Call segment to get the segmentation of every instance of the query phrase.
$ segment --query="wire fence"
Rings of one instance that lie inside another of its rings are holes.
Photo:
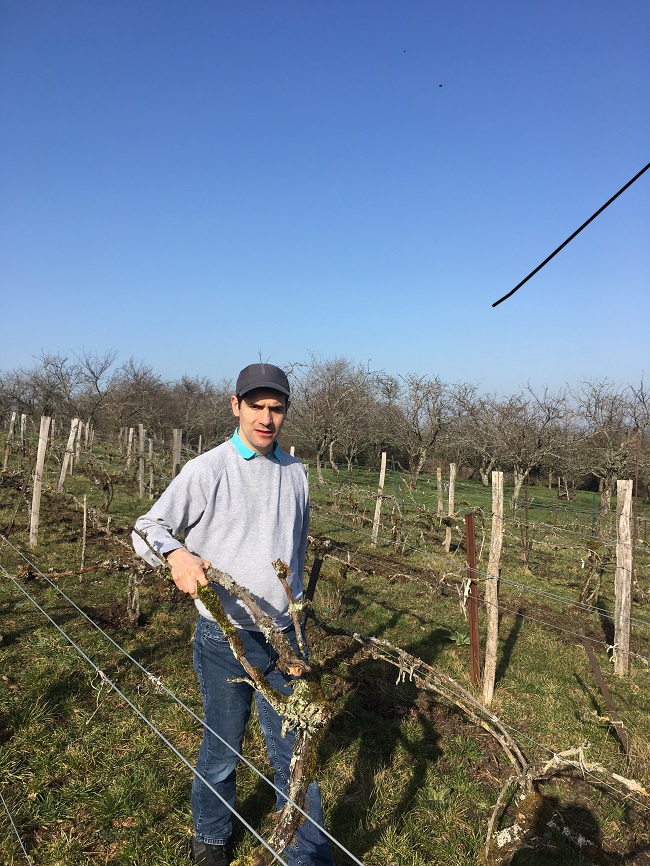
[[[537,600],[570,608],[566,623],[549,622],[536,614],[523,613],[507,603],[499,604],[500,610],[545,628],[579,640],[583,635],[575,626],[575,615],[584,615],[586,624],[595,614],[602,620],[613,621],[613,614],[604,607],[584,603],[561,593],[538,587],[501,575],[500,583],[507,589],[530,601]],[[3,574],[61,634],[105,683],[113,689],[140,719],[182,763],[196,775],[196,771],[178,749],[122,691],[57,623],[0,563]],[[455,562],[453,557],[406,540],[396,541],[392,534],[393,525],[385,521],[379,525],[382,533],[377,540],[380,546],[415,553],[438,565],[447,577],[455,578],[455,585],[460,591],[465,581],[466,563]],[[550,522],[530,520],[527,514],[526,523],[530,533],[549,533],[579,542],[564,544],[562,551],[581,557],[588,555],[594,542],[592,527],[558,525]],[[368,542],[372,536],[370,531],[354,525],[336,508],[314,502],[312,509],[322,528],[330,526],[339,530],[349,548],[354,548],[349,536],[358,539],[358,550],[369,557]],[[2,541],[6,543],[49,585],[148,679],[160,681],[123,649],[17,547],[2,536]],[[549,506],[528,501],[525,506],[531,510],[550,508],[552,512],[573,518],[593,517],[593,512],[586,509],[569,509],[564,506]],[[551,757],[557,752],[501,719],[502,724],[519,737],[532,743]],[[161,682],[161,690],[202,726],[204,722]],[[280,855],[268,848],[267,842],[233,809],[234,814],[254,837],[269,850],[277,861],[283,863]],[[629,622],[637,632],[650,633],[650,621],[635,615],[630,617]],[[243,762],[278,793],[282,793],[255,765],[236,752]],[[504,519],[512,532],[518,528],[522,520],[520,511]],[[326,831],[323,832],[353,862],[364,866],[357,858]],[[616,544],[615,537],[600,532],[596,541],[603,546]],[[3,804],[28,862],[30,862],[4,798]],[[604,647],[608,653],[613,648],[605,641],[588,635],[587,641]],[[647,545],[638,539],[632,546],[637,554],[647,554]],[[457,491],[476,494],[476,486],[458,484]],[[630,650],[629,655],[648,667],[648,659],[641,654]],[[486,570],[476,570],[476,578],[480,583],[491,577]],[[374,502],[375,496],[369,479],[367,487],[367,501]],[[598,777],[599,782],[622,796],[626,795]],[[644,809],[649,809],[643,802],[630,798],[628,792],[627,797]],[[108,470],[115,465],[107,461],[99,464]],[[485,501],[484,511],[490,514],[491,502]],[[165,484],[166,475],[157,475],[156,479]],[[220,796],[205,779],[201,779],[216,795]],[[427,509],[427,500],[423,497],[420,506]],[[367,470],[368,476],[376,471],[370,466]],[[437,519],[431,508],[430,515]]]
[[[516,581],[502,575],[498,576],[500,584],[520,590],[522,595],[554,601],[590,615],[595,613],[607,619],[613,620],[613,614],[603,608],[581,602],[573,598]],[[396,542],[388,536],[379,536],[378,540],[387,546],[397,547],[401,549],[407,549],[437,563],[444,568],[447,576],[455,574],[458,578],[457,585],[462,586],[465,580],[466,563],[450,563],[449,557],[431,550],[402,542]],[[366,541],[372,539],[372,533],[344,522],[339,513],[318,505],[313,505],[312,510],[318,515],[325,515],[328,524],[333,525],[347,534],[359,536]],[[636,616],[621,619],[622,621],[631,623],[637,628],[650,632],[650,621]],[[473,573],[478,581],[485,581],[491,576],[488,572],[477,568]]]
[[[240,760],[279,795],[293,806],[306,820],[313,824],[341,851],[354,863],[363,866],[362,862],[330,833],[313,819],[306,811],[270,780],[255,765],[211,728],[163,683],[159,677],[154,675],[142,665],[95,622],[65,593],[19,549],[3,537],[2,541],[9,545],[13,551],[27,563],[41,579],[70,605],[94,629],[161,691],[212,735],[216,737]],[[274,857],[280,863],[287,864],[268,844],[237,810],[230,805],[208,780],[203,777],[179,750],[148,717],[104,672],[86,653],[79,645],[0,562],[0,569],[5,576],[50,623],[96,673],[129,707],[151,730],[176,757],[239,819],[242,824]]]
[[[124,692],[56,621],[1,563],[0,569],[8,580],[29,602],[61,635],[102,681],[111,688],[138,717],[160,740],[171,753],[221,800],[221,796],[206,779],[201,776],[183,754],[135,703]],[[156,685],[156,690],[163,692],[194,720],[204,727],[205,723],[155,675],[142,665],[106,632],[86,613],[22,551],[6,539],[1,539],[38,574],[41,579],[73,608],[86,622],[149,680]],[[581,772],[595,783],[610,790],[645,811],[650,811],[647,804],[612,784],[580,763],[563,758],[565,762]],[[494,716],[496,720],[522,741],[529,742],[552,759],[559,755],[557,751],[534,738],[507,720]],[[238,811],[226,803],[233,814],[242,824],[273,856],[276,862],[285,863],[280,854],[274,851]],[[236,756],[277,793],[288,799],[255,765],[233,747],[226,743]],[[362,862],[325,829],[321,828],[329,840],[354,863],[363,866]],[[27,862],[31,862],[7,804],[3,797],[3,805]],[[313,820],[300,807],[294,804],[306,820]],[[580,637],[581,633],[562,629],[575,637]],[[556,740],[558,736],[550,733],[551,738]]]

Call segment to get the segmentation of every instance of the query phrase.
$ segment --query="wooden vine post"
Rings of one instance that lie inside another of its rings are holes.
[[[70,469],[70,474],[72,474],[73,462],[77,462],[78,463],[80,459],[81,449],[81,438],[84,424],[79,418],[79,423],[77,429],[75,445],[75,456],[74,460],[71,464]]]
[[[485,597],[487,624],[487,629],[483,683],[483,701],[486,706],[490,706],[493,698],[496,670],[498,642],[498,623],[499,619],[498,598],[499,567],[503,538],[503,472],[492,471],[492,521],[488,567],[488,574],[485,585]]]
[[[41,416],[39,439],[35,472],[34,478],[30,526],[30,535],[29,539],[30,547],[36,547],[38,540],[38,530],[40,515],[40,504],[41,500],[43,471],[51,418],[46,416]]]
[[[631,520],[632,480],[617,480],[617,529],[615,591],[615,637],[614,670],[617,675],[622,676],[629,674],[630,666],[630,645],[632,602],[632,563]]]
[[[74,454],[74,449],[78,426],[81,420],[75,417],[71,422],[71,426],[65,453],[63,460],[57,488],[57,493],[62,492],[66,476],[72,459]]]
[[[5,448],[3,463],[3,473],[7,468],[11,443],[13,440],[15,424],[17,416],[17,414],[14,410],[11,415]]]
[[[138,426],[138,432],[139,436],[138,441],[138,480],[139,494],[140,498],[145,498],[145,440],[144,425],[140,423]]]
[[[182,436],[182,429],[174,428],[172,432],[173,439],[172,440],[172,477],[175,478],[180,472]]]
[[[153,451],[153,439],[149,437],[148,442],[148,452],[149,474],[149,499],[153,501],[154,495],[154,474]]]
[[[448,516],[453,518],[455,509],[455,484],[457,471],[457,467],[455,463],[451,463],[450,466],[448,500]]]
[[[135,428],[130,427],[128,431],[128,435],[126,457],[126,468],[131,469],[133,447],[133,443]]]
[[[81,554],[80,565],[80,570],[83,571],[85,567],[85,561],[87,538],[87,521],[88,515],[87,498],[87,494],[83,494],[83,513],[82,536]]]
[[[381,510],[382,505],[384,484],[385,480],[386,464],[387,455],[386,452],[382,452],[378,491],[377,499],[375,509],[373,524],[371,543],[371,547],[376,547],[379,530]]]
[[[479,685],[480,677],[480,658],[478,612],[478,594],[476,580],[476,559],[475,536],[474,513],[467,513],[465,517],[467,561],[467,576],[470,582],[468,611],[470,631],[470,657],[471,681],[473,686]]]
[[[442,516],[443,512],[443,505],[442,482],[442,469],[439,465],[436,470],[437,492],[437,514]]]

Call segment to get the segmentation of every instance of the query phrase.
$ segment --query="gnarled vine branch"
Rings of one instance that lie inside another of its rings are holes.
[[[210,567],[205,573],[209,582],[207,586],[197,585],[197,595],[222,630],[231,648],[247,675],[237,680],[247,682],[265,698],[282,719],[282,735],[290,730],[296,733],[289,775],[286,803],[276,816],[274,828],[266,843],[277,855],[293,842],[294,836],[304,817],[300,810],[304,808],[307,788],[316,775],[318,747],[331,716],[331,709],[325,698],[319,681],[306,661],[306,648],[302,640],[301,621],[308,607],[308,602],[295,602],[288,583],[289,566],[280,559],[273,561],[273,567],[287,595],[290,613],[295,624],[300,656],[296,656],[286,635],[276,626],[247,590],[226,573]],[[262,632],[278,654],[277,666],[284,672],[293,677],[291,694],[286,695],[273,688],[261,671],[248,662],[243,645],[235,627],[226,614],[217,592],[211,584],[216,582],[244,603]],[[275,858],[271,852],[263,846],[258,846],[250,855],[233,862],[233,866],[269,866]],[[136,533],[168,570],[168,565],[150,545],[145,534],[136,529]]]

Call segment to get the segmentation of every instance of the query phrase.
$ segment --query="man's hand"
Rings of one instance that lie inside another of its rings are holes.
[[[185,547],[173,549],[166,557],[167,561],[171,568],[172,577],[178,589],[183,592],[190,594],[192,598],[197,599],[197,584],[208,585],[208,581],[205,577],[205,571],[211,564],[207,561],[191,553]]]

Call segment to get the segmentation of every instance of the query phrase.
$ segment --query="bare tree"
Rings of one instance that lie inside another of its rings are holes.
[[[598,479],[601,493],[601,511],[610,511],[612,497],[617,479],[631,477],[637,430],[629,388],[620,388],[607,381],[588,380],[583,382],[572,393],[577,413],[577,427],[581,440],[577,455],[580,466]]]
[[[557,460],[567,445],[567,427],[569,419],[565,392],[552,393],[546,388],[537,394],[529,385],[524,391],[501,400],[493,395],[477,395],[473,386],[463,386],[455,389],[454,395],[464,422],[462,428],[468,447],[479,460],[479,471],[484,484],[492,469],[509,470],[513,473],[514,488],[511,504],[515,507],[524,483],[532,471],[550,460]]]
[[[292,388],[292,406],[286,431],[315,453],[319,483],[325,483],[322,468],[323,456],[328,452],[333,456],[335,450],[344,455],[350,471],[354,460],[372,440],[374,436],[373,414],[375,407],[376,376],[362,366],[340,357],[325,360],[314,355]]]
[[[170,387],[170,399],[169,412],[173,426],[183,429],[189,437],[203,435],[207,441],[220,442],[228,435],[232,434],[234,422],[229,399],[232,389],[228,382],[223,382],[218,388],[208,377],[194,377],[184,376]]]
[[[494,396],[479,395],[477,385],[462,383],[453,387],[452,398],[456,407],[456,416],[445,437],[452,445],[446,449],[453,452],[457,463],[461,453],[465,460],[478,470],[483,486],[489,486],[492,471],[498,467],[503,468],[507,463],[503,439],[497,435],[500,424],[501,405]]]
[[[384,377],[382,383],[385,400],[392,412],[393,442],[404,453],[408,466],[411,489],[415,489],[421,471],[444,426],[449,420],[453,411],[447,387],[438,377],[421,376],[410,374],[399,378]]]
[[[352,474],[354,461],[372,445],[377,445],[388,435],[383,422],[384,408],[378,398],[380,375],[361,365],[351,366],[348,372],[348,385],[336,407],[335,420],[335,435],[334,442],[336,453],[342,455],[346,461],[349,478]]]
[[[117,357],[117,351],[109,350],[101,354],[84,349],[76,357],[80,389],[79,402],[79,407],[88,424],[94,423],[98,412],[103,406],[111,389],[113,378],[111,371]]]
[[[107,407],[114,424],[119,427],[132,427],[141,422],[150,432],[159,433],[162,427],[167,425],[170,407],[170,388],[150,367],[132,357],[121,366],[114,376]]]
[[[52,354],[42,353],[31,368],[19,368],[4,375],[0,384],[3,403],[9,404],[17,410],[35,418],[41,415],[55,415],[63,418],[82,417],[91,422],[106,398],[111,386],[111,370],[117,354],[113,351],[107,351],[101,354],[85,350],[71,358],[60,353]]]

